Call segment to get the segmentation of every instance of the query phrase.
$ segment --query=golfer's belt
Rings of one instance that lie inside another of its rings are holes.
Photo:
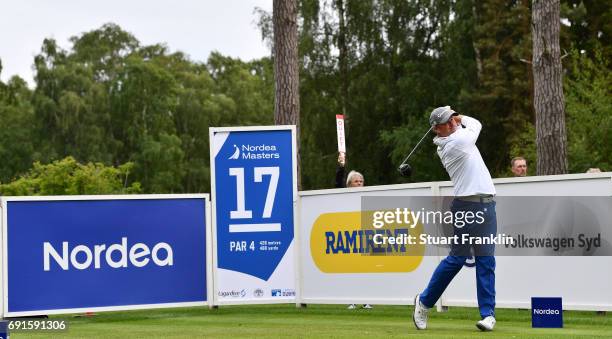
[[[493,195],[472,195],[470,196],[456,197],[456,199],[464,201],[472,202],[489,203],[495,201],[494,197],[496,197]]]

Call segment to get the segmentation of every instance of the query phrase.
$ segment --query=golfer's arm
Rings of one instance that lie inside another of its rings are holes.
[[[461,115],[461,125],[465,126],[464,131],[461,135],[465,142],[468,143],[475,144],[480,132],[482,128],[482,124],[477,120],[469,116]]]

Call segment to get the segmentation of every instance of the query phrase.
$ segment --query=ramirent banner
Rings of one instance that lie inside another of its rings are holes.
[[[293,249],[294,227],[294,204],[297,198],[295,126],[271,126],[267,127],[210,128],[211,164],[211,173],[213,209],[214,267],[215,271],[214,300],[216,304],[291,302],[295,300],[294,256]]]
[[[298,236],[298,303],[387,304],[411,304],[416,294],[424,290],[440,259],[448,256],[454,237],[447,226],[460,229],[470,222],[479,223],[480,215],[478,211],[474,215],[454,213],[446,208],[454,201],[451,182],[435,182],[300,192],[299,209],[300,226]],[[497,235],[504,235],[496,246],[496,303],[498,307],[531,308],[531,297],[552,296],[563,298],[563,309],[611,311],[612,307],[612,271],[604,268],[612,267],[612,236],[610,225],[612,206],[612,184],[610,173],[538,177],[493,179],[496,191]],[[466,266],[455,277],[440,299],[442,306],[477,306],[477,295],[474,269]],[[486,238],[477,234],[464,242],[465,237],[457,235],[458,244],[486,244]],[[449,217],[449,225],[437,216]],[[450,242],[446,244],[440,240],[447,238]]]
[[[207,304],[207,215],[208,195],[155,195],[32,197],[8,197],[2,199],[3,215],[3,266],[5,298],[3,308],[5,316],[45,314],[203,305]]]
[[[299,209],[300,223],[299,236],[299,303],[362,304],[412,304],[415,296],[427,284],[429,276],[439,262],[438,256],[425,256],[425,246],[414,246],[408,255],[400,255],[401,247],[396,247],[393,255],[385,256],[371,255],[373,231],[372,227],[366,231],[362,222],[361,201],[364,196],[395,196],[399,194],[410,194],[414,196],[405,199],[422,199],[421,196],[431,198],[432,188],[427,184],[414,184],[410,190],[388,190],[385,186],[300,192]],[[421,230],[407,230],[407,235]]]

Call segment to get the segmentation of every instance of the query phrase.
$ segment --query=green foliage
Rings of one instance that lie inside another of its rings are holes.
[[[139,182],[133,182],[128,186],[129,175],[134,165],[133,163],[126,163],[117,167],[111,167],[98,163],[79,164],[72,156],[49,164],[34,163],[32,170],[11,183],[0,185],[0,194],[5,195],[17,195],[21,196],[38,195],[65,195],[124,194],[139,193],[141,189]]]
[[[483,129],[478,146],[493,176],[503,176],[508,170],[512,156],[525,156],[521,154],[510,154],[509,149],[517,148],[526,127],[534,122],[535,116],[533,109],[532,80],[531,65],[520,60],[531,60],[531,52],[532,46],[530,30],[531,24],[531,13],[528,2],[522,1],[494,0],[485,2],[473,1],[472,18],[474,24],[471,32],[476,62],[480,61],[481,67],[476,69],[474,85],[465,86],[460,98],[459,111],[475,117],[482,121]]]
[[[169,135],[161,132],[157,141],[150,136],[145,136],[142,141],[141,151],[137,156],[137,171],[138,177],[143,178],[143,184],[149,187],[149,191],[153,193],[162,192],[172,192],[181,191],[181,179],[184,174],[183,161],[184,157],[184,153],[181,147],[181,140],[175,135]]]
[[[609,61],[604,57],[602,49],[595,47],[595,58],[590,58],[587,53],[582,53],[573,49],[564,63],[567,67],[567,71],[564,77],[564,93],[566,101],[566,129],[568,133],[568,147],[569,169],[570,173],[583,173],[588,169],[594,167],[599,168],[603,171],[608,171],[612,169],[610,157],[612,153],[612,140],[608,131],[612,131],[612,97],[609,92],[612,87],[612,77],[608,70],[610,66]],[[510,146],[510,157],[521,156],[528,160],[528,175],[535,175],[536,161],[535,125],[528,121],[517,122],[516,128],[519,132],[513,140]],[[504,174],[508,177],[512,175],[509,168]]]
[[[27,99],[22,103],[0,106],[0,117],[6,119],[14,129],[0,131],[0,155],[15,158],[13,163],[0,165],[0,179],[6,181],[28,169],[33,161],[50,162],[70,156],[82,162],[99,162],[109,166],[130,162],[134,162],[133,179],[142,183],[144,193],[205,192],[210,190],[208,128],[214,126],[260,125],[272,124],[274,78],[270,58],[246,62],[212,53],[207,63],[194,62],[181,52],[172,53],[163,45],[142,46],[136,38],[115,24],[105,24],[101,28],[70,38],[73,45],[70,50],[62,50],[53,39],[46,39],[34,61],[36,86],[33,92],[9,86],[0,88],[3,94],[1,98],[8,98],[22,92]],[[10,139],[21,143],[12,144]]]
[[[561,17],[565,19],[568,24],[563,24],[561,34],[561,47],[565,46],[567,50],[574,49],[582,51],[592,60],[599,53],[604,59],[609,60],[612,55],[612,2],[608,1],[590,0],[561,0]],[[608,70],[610,66],[608,63]]]
[[[612,130],[612,96],[610,92],[612,88],[612,75],[609,71],[609,60],[605,59],[601,49],[597,48],[593,59],[575,50],[571,52],[570,71],[566,79],[564,88],[566,101],[569,164],[571,172],[584,172],[588,169],[594,167],[599,168],[603,171],[612,171],[612,138],[609,134]]]
[[[385,131],[381,133],[381,140],[386,144],[395,145],[390,155],[396,164],[400,164],[414,147],[423,135],[429,126],[423,124],[422,121],[427,121],[430,112],[426,112],[421,119],[414,118],[414,122],[409,122],[390,131]],[[448,180],[448,176],[444,169],[437,158],[436,147],[430,140],[435,135],[429,134],[418,149],[411,157],[408,162],[414,170],[411,179],[416,182],[444,180]],[[411,142],[404,142],[409,139]]]
[[[24,80],[18,77],[12,77],[6,85],[0,82],[0,121],[2,128],[0,128],[0,158],[3,159],[0,169],[0,182],[6,182],[15,176],[26,171],[30,168],[35,147],[33,140],[34,134],[32,127],[35,123],[34,110],[31,102],[32,92],[28,89]]]
[[[535,125],[527,121],[523,121],[516,126],[519,132],[515,137],[514,141],[511,145],[509,154],[508,165],[506,172],[501,174],[504,176],[515,176],[511,171],[511,159],[515,157],[522,157],[526,159],[528,167],[527,175],[536,175],[537,164],[536,136]]]
[[[302,102],[302,155],[303,167],[308,175],[303,178],[304,188],[330,187],[335,160],[334,115],[341,112],[346,101],[348,135],[347,140],[349,166],[365,173],[367,184],[386,184],[402,182],[395,169],[428,128],[427,118],[432,108],[449,104],[460,112],[479,118],[485,125],[478,145],[494,176],[503,175],[509,166],[509,149],[520,140],[521,132],[516,126],[533,121],[529,66],[519,60],[530,57],[530,11],[527,3],[507,0],[477,1],[407,1],[375,0],[361,1],[336,0],[332,1],[302,1],[301,12],[303,20],[300,48],[303,61],[301,88]],[[449,179],[435,154],[435,148],[429,138],[423,144],[411,162],[415,170],[414,181]],[[340,6],[345,9],[345,29],[347,74],[342,73],[340,55]],[[346,96],[341,89],[345,80],[349,83]]]
[[[529,2],[516,0],[407,0],[300,0],[299,35],[301,116],[300,127],[302,187],[308,189],[333,187],[337,155],[335,115],[346,112],[348,167],[363,172],[369,185],[398,183],[403,181],[395,169],[426,131],[429,112],[437,106],[449,105],[484,122],[478,146],[494,178],[509,175],[510,159],[516,155],[526,157],[533,171],[536,162],[531,65],[520,60],[531,60],[530,13]],[[0,182],[6,183],[61,159],[73,157],[73,161],[113,168],[130,162],[129,181],[141,183],[143,193],[202,192],[210,191],[209,128],[217,126],[273,125],[274,79],[272,59],[268,58],[246,62],[213,52],[206,61],[193,61],[182,52],[172,52],[164,44],[142,45],[134,36],[111,23],[71,38],[72,46],[65,51],[52,39],[45,39],[34,61],[36,86],[30,90],[18,76],[0,85]],[[562,0],[562,18],[571,25],[562,25],[561,48],[577,51],[564,60],[564,69],[570,171],[583,172],[591,166],[610,171],[610,59],[611,3],[604,1]],[[414,182],[449,179],[435,154],[435,147],[428,137],[413,156]],[[36,194],[41,188],[21,179],[1,187],[11,187],[13,194]],[[264,40],[272,42],[271,14],[258,10]],[[58,192],[64,192],[67,184],[56,178]]]

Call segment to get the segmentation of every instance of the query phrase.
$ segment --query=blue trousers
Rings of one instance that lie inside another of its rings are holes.
[[[495,300],[495,263],[494,250],[495,244],[471,246],[475,257],[477,294],[478,304],[481,317],[494,316]],[[452,280],[462,267],[471,253],[469,244],[452,245],[450,254],[440,263],[434,272],[426,289],[420,295],[420,301],[427,307],[433,307]],[[454,199],[451,206],[452,215],[458,216],[457,212],[464,212],[471,211],[475,213],[479,211],[484,218],[484,223],[474,222],[470,224],[465,224],[460,229],[455,221],[454,233],[461,240],[462,234],[466,233],[471,236],[497,235],[497,225],[495,207],[495,202],[486,203],[476,202],[470,202]]]

